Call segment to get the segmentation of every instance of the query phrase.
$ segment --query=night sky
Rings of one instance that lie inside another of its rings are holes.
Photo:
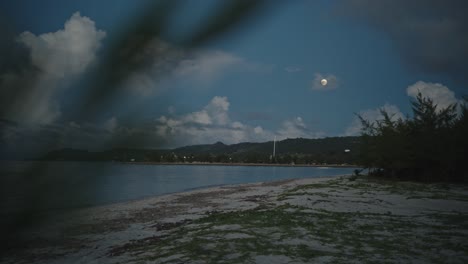
[[[0,32],[3,36],[0,45],[0,86],[2,155],[30,155],[31,150],[64,147],[102,149],[117,146],[155,148],[222,142],[229,144],[249,141],[258,142],[297,137],[310,138],[359,135],[361,126],[355,114],[360,114],[371,121],[381,118],[379,109],[385,109],[398,119],[412,114],[410,102],[419,93],[434,100],[440,108],[460,102],[468,84],[468,22],[466,1],[370,1],[268,1],[236,28],[195,48],[178,45],[183,37],[197,30],[223,1],[184,1],[168,20],[165,32],[138,51],[148,66],[132,72],[118,83],[119,91],[101,105],[98,112],[89,116],[77,115],[78,102],[86,89],[97,89],[92,78],[99,78],[101,64],[117,35],[137,20],[150,1],[104,1],[23,0],[0,2]],[[320,85],[320,79],[327,79],[327,86]]]

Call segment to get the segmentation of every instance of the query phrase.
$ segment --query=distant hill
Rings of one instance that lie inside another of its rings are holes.
[[[115,149],[99,152],[90,152],[85,150],[71,149],[62,149],[50,152],[40,159],[44,160],[109,161],[174,162],[229,162],[252,163],[271,163],[320,164],[324,163],[333,164],[340,164],[344,163],[353,164],[357,163],[357,159],[360,151],[360,137],[328,137],[330,138],[312,139],[299,138],[293,139],[288,139],[276,142],[276,154],[275,158],[272,157],[273,147],[273,141],[258,143],[250,143],[250,142],[227,145],[221,142],[217,142],[213,144],[194,145],[171,149]],[[349,153],[344,151],[349,149]]]

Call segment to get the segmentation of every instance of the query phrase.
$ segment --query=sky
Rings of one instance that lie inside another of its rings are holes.
[[[166,14],[162,32],[140,46],[130,46],[130,60],[119,60],[127,51],[117,44],[124,31],[137,24],[155,2],[127,0],[105,1],[19,0],[0,2],[0,92],[1,135],[2,155],[22,155],[36,149],[46,150],[65,147],[95,150],[117,147],[169,148],[194,144],[260,142],[297,137],[310,138],[360,135],[360,124],[356,113],[371,121],[381,118],[380,109],[388,111],[396,119],[411,116],[411,102],[419,93],[434,100],[440,109],[454,103],[461,103],[468,83],[468,34],[467,3],[455,0],[375,1],[368,0],[268,1],[244,18],[238,26],[198,45],[185,45],[184,40],[205,25],[208,18],[227,2],[185,0]],[[98,100],[96,110],[87,115],[79,114],[89,108],[80,104],[87,93],[94,92],[105,86],[107,100]],[[320,83],[321,79],[327,79],[327,86]],[[145,28],[153,27],[147,22]]]

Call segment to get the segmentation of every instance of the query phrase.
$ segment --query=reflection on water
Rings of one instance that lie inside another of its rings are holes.
[[[333,176],[353,173],[354,168],[302,167],[268,167],[246,166],[218,166],[210,165],[204,166],[200,165],[194,166],[172,165],[136,165],[116,163],[70,162],[50,162],[40,167],[44,168],[43,178],[39,181],[48,184],[54,183],[61,188],[52,188],[53,192],[48,194],[47,208],[41,209],[62,209],[105,204],[126,201],[151,196],[184,191],[192,189],[221,185],[260,182],[296,178]],[[22,178],[22,172],[32,163],[20,162],[4,162],[1,167],[3,180],[2,194],[3,206],[17,207],[29,202],[26,198],[30,187],[29,180]],[[67,195],[73,192],[79,195]]]

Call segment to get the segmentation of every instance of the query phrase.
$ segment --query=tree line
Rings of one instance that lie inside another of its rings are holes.
[[[273,158],[273,142],[253,143],[248,142],[229,145],[219,142],[212,144],[187,146],[173,149],[143,149],[117,148],[109,150],[99,151],[91,151],[75,149],[61,149],[50,152],[40,158],[42,160],[99,161],[139,162],[172,163],[194,163],[198,162],[209,163],[263,163],[286,164],[309,164],[313,165],[334,164],[357,164],[360,150],[360,137],[335,137],[333,138],[311,139],[298,138],[296,139],[288,139],[276,142],[276,154]]]
[[[315,165],[338,164],[356,164],[356,157],[350,154],[331,152],[316,155],[300,153],[291,153],[279,154],[274,157],[270,154],[259,152],[246,152],[248,153],[220,154],[214,154],[210,153],[198,154],[178,155],[175,153],[166,153],[159,156],[154,155],[145,158],[146,161],[151,162],[163,162],[194,163],[198,162],[207,163],[247,163],[270,164],[300,164]]]

